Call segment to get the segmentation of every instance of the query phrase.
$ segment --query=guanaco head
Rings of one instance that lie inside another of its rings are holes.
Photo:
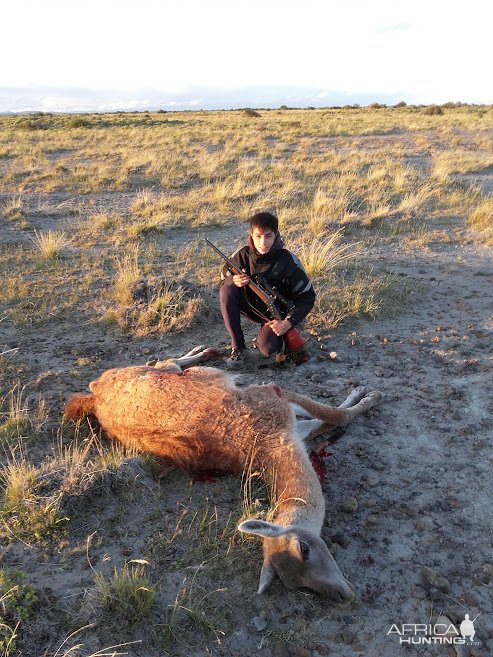
[[[342,574],[323,540],[311,531],[300,527],[286,526],[260,520],[249,520],[241,523],[238,528],[242,532],[253,534],[263,538],[264,561],[261,572],[258,593],[263,593],[272,582],[276,574],[285,586],[290,589],[307,587],[338,604],[349,604],[355,597],[354,589]]]

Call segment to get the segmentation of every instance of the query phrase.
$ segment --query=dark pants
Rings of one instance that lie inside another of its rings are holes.
[[[244,290],[235,286],[232,280],[226,280],[220,288],[220,306],[225,326],[231,338],[231,344],[233,349],[240,349],[245,347],[245,341],[241,325],[241,314],[252,321],[262,324],[256,338],[256,343],[258,348],[263,355],[268,356],[281,351],[283,344],[283,338],[276,335],[266,323],[252,316],[244,295]]]

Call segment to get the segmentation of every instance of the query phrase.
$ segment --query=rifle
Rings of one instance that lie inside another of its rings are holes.
[[[286,318],[290,311],[295,307],[293,302],[287,299],[273,286],[258,273],[254,278],[249,276],[249,282],[246,287],[259,299],[265,308],[255,304],[245,295],[248,304],[254,315],[262,321],[270,321],[274,319],[282,320]],[[287,350],[293,352],[299,351],[304,345],[305,341],[296,329],[293,327],[282,336],[285,342]],[[206,244],[212,248],[225,262],[228,269],[233,273],[241,275],[246,273],[233,263],[225,254],[206,238],[204,238]]]

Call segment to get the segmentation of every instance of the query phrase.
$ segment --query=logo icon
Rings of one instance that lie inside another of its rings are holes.
[[[474,623],[478,616],[472,620],[470,620],[469,614],[466,613],[464,619],[461,623],[459,628],[461,635],[464,639],[468,638],[470,643],[474,640],[475,632]]]

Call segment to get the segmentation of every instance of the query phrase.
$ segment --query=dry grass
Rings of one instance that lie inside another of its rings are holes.
[[[45,232],[35,230],[32,239],[35,249],[44,260],[52,260],[58,258],[62,249],[69,243],[64,232],[58,232],[49,230]]]
[[[337,268],[355,258],[361,255],[359,244],[351,244],[343,243],[343,231],[340,229],[324,239],[313,239],[309,241],[301,241],[299,248],[295,249],[300,259],[309,278],[315,281],[330,279]]]
[[[125,307],[130,305],[133,301],[132,291],[134,287],[141,279],[143,275],[142,267],[139,262],[139,247],[135,246],[125,253],[119,258],[116,259],[116,274],[114,282],[114,298],[117,303]]]
[[[484,198],[470,214],[467,219],[468,225],[475,230],[480,232],[482,241],[486,244],[493,245],[493,198],[489,197],[490,198]]]

